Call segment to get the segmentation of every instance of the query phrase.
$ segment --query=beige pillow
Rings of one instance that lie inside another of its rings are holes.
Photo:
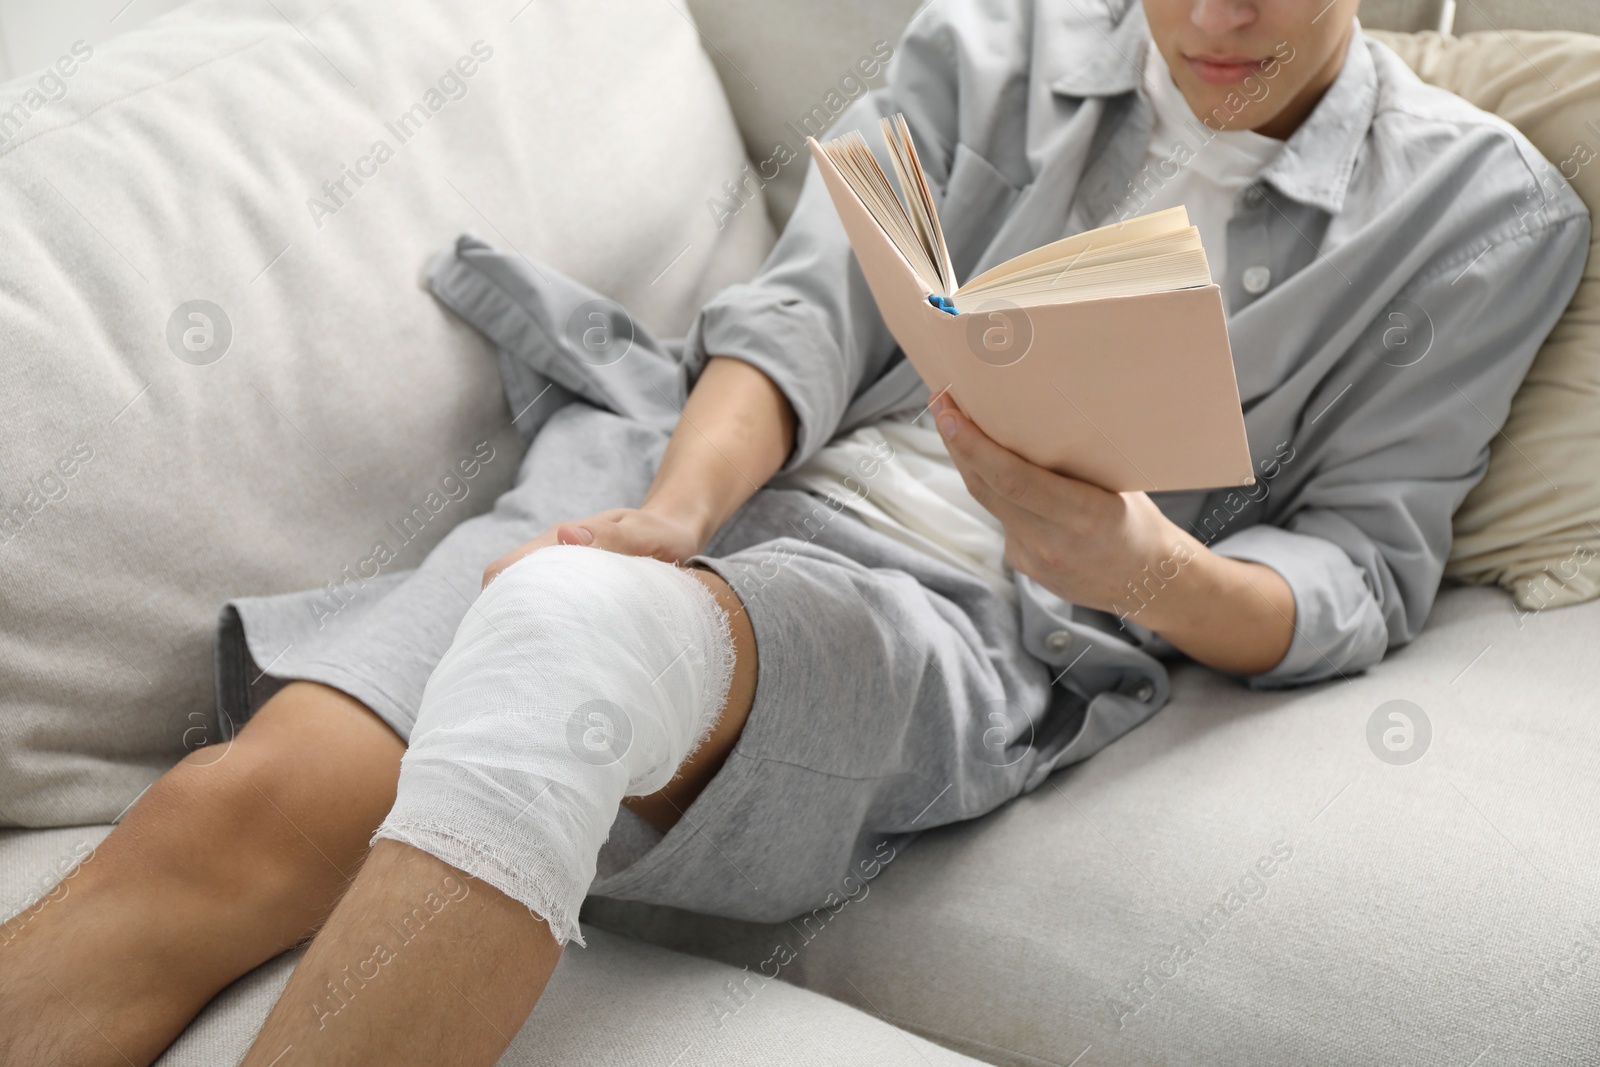
[[[0,755],[0,825],[46,826],[109,821],[185,750],[216,740],[211,656],[216,612],[229,595],[283,591],[336,581],[418,507],[432,516],[387,569],[414,565],[453,523],[486,509],[512,478],[520,455],[491,350],[419,287],[422,265],[464,229],[553,264],[624,302],[658,335],[678,335],[712,291],[753,274],[773,238],[761,201],[718,224],[704,205],[746,162],[731,112],[695,29],[676,4],[615,0],[417,0],[305,6],[199,0],[140,31],[64,54],[58,68],[0,85]]]
[[[1538,354],[1512,405],[1504,434],[1493,443],[1489,471],[1454,517],[1455,541],[1446,575],[1467,582],[1503,585],[1527,611],[1580,602],[1600,596],[1600,256],[1592,253],[1575,297]],[[1432,32],[1412,35],[1375,33],[1424,78],[1515,124],[1565,177],[1590,209],[1600,215],[1600,37],[1572,33],[1483,32],[1448,39]]]

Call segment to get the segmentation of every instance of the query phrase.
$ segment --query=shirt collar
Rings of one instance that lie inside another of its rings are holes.
[[[1269,182],[1286,196],[1336,215],[1341,210],[1350,179],[1375,114],[1378,88],[1376,66],[1356,22],[1341,71],[1307,119],[1286,142],[1284,149],[1261,173],[1258,180]],[[1052,92],[1079,97],[1109,97],[1140,90],[1144,58],[1149,33],[1141,4],[1134,0],[1089,3],[1082,0],[1040,0],[1034,62]]]
[[[1082,0],[1040,0],[1036,25],[1034,62],[1044,82],[1053,92],[1076,97],[1112,97],[1139,88],[1148,33],[1142,5],[1134,0],[1112,0],[1104,3]]]
[[[1260,173],[1259,180],[1268,182],[1291,198],[1336,215],[1342,209],[1350,179],[1376,113],[1378,86],[1376,66],[1357,22],[1340,73],[1309,116],[1288,140],[1282,152]]]

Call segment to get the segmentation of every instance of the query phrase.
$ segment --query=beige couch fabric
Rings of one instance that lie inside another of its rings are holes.
[[[989,1062],[1016,1067],[1145,1067],[1420,1064],[1490,1067],[1600,1063],[1600,838],[1593,815],[1600,802],[1600,705],[1590,667],[1600,640],[1600,602],[1525,617],[1495,588],[1447,589],[1419,640],[1365,675],[1301,691],[1258,694],[1193,665],[1175,671],[1172,702],[1155,718],[1104,752],[986,819],[929,833],[907,847],[874,881],[870,893],[830,920],[753,926],[591,899],[587,920],[739,966],[757,966],[783,941],[797,948],[786,978],[859,1006],[869,1003],[906,1027]]]
[[[1370,28],[1409,32],[1438,30],[1447,5],[1454,7],[1453,30],[1456,34],[1503,30],[1550,30],[1600,33],[1600,5],[1587,0],[1363,0],[1360,13],[1363,23]]]
[[[413,566],[452,524],[486,508],[511,480],[519,458],[492,351],[419,288],[424,261],[467,229],[608,291],[664,336],[681,332],[706,296],[755,271],[773,236],[760,206],[718,228],[702,204],[745,164],[738,131],[693,23],[674,5],[610,0],[546,0],[522,7],[491,0],[364,0],[339,4],[201,0],[140,30],[1,87],[0,175],[0,801],[0,825],[48,826],[110,820],[184,751],[217,740],[211,669],[214,617],[227,596],[339,584],[354,598],[361,589],[345,575]]]
[[[919,0],[807,0],[803,3],[738,0],[688,0],[705,36],[708,51],[727,92],[744,137],[752,168],[743,179],[744,188],[763,190],[774,225],[780,228],[786,222],[798,198],[809,158],[804,137],[819,135],[846,106],[865,91],[882,86],[886,64]],[[716,202],[731,205],[734,201],[726,194]]]
[[[1455,34],[1517,30],[1550,31],[1571,31],[1600,35],[1600,5],[1588,0],[1456,0]],[[1426,0],[1441,7],[1445,0]],[[1418,27],[1429,30],[1434,26]]]
[[[863,1063],[891,1067],[960,1067],[978,1062],[901,1031],[870,1014],[781,982],[765,982],[718,963],[682,955],[599,930],[591,932],[589,948],[568,948],[541,1001],[500,1062],[503,1067],[632,1067],[639,1064],[674,1064],[678,1067],[854,1067]],[[282,991],[301,953],[297,950],[262,966],[223,991],[157,1063],[157,1067],[231,1067],[240,1061]],[[45,831],[0,832],[0,921],[42,893],[51,899],[72,891],[70,877],[51,893],[49,886],[102,839],[107,827],[79,827]]]
[[[1593,253],[1575,298],[1538,355],[1513,404],[1504,433],[1493,445],[1490,470],[1454,517],[1456,538],[1447,573],[1463,580],[1498,583],[1513,591],[1520,606],[1531,611],[1600,597],[1600,258]],[[1523,131],[1595,212],[1600,209],[1600,38],[1587,35],[1485,32],[1448,39],[1433,33],[1383,38],[1422,76],[1507,119]]]

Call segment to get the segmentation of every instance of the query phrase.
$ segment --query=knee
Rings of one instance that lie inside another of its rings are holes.
[[[352,868],[392,800],[403,744],[377,717],[342,692],[296,682],[278,694],[233,740],[194,750],[155,783],[134,811],[189,827],[181,842],[204,841],[203,846],[173,842],[182,853],[163,857],[173,868],[216,887],[243,893],[283,891],[286,882],[314,880],[324,874],[337,880]]]
[[[512,563],[479,597],[427,685],[405,765],[477,762],[503,769],[507,744],[522,745],[594,766],[626,763],[628,791],[659,789],[716,719],[727,696],[736,659],[728,615],[706,585],[671,563],[580,546],[551,546]],[[613,726],[626,736],[619,745]]]
[[[442,689],[468,671],[499,671],[538,686],[555,674],[572,676],[578,687],[638,696],[638,676],[643,676],[647,687],[689,704],[699,704],[707,691],[719,699],[727,690],[733,657],[728,614],[708,588],[682,567],[648,557],[624,555],[590,547],[557,545],[525,555],[504,569],[481,593],[459,628],[455,641],[430,680],[429,689]],[[425,696],[420,726],[430,700]]]
[[[170,852],[152,859],[184,880],[214,891],[231,890],[242,872],[241,860],[248,857],[255,868],[281,853],[273,824],[282,820],[273,813],[270,797],[282,791],[285,761],[291,754],[269,752],[267,746],[235,739],[191,752],[150,787],[124,826],[142,838],[141,825],[183,825],[187,831],[179,837],[151,833],[140,847]]]
[[[485,573],[485,585],[476,602],[474,614],[516,613],[532,609],[541,614],[562,613],[571,607],[595,637],[629,628],[643,621],[636,617],[639,598],[684,569],[650,557],[626,555],[597,548],[573,545],[552,545],[527,554],[501,557]]]

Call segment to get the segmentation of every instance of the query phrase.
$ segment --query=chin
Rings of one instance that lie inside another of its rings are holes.
[[[1251,103],[1243,93],[1231,88],[1222,90],[1214,86],[1189,87],[1180,85],[1192,111],[1208,126],[1232,132],[1255,129],[1270,123],[1278,111],[1260,105],[1270,102],[1270,98]]]

